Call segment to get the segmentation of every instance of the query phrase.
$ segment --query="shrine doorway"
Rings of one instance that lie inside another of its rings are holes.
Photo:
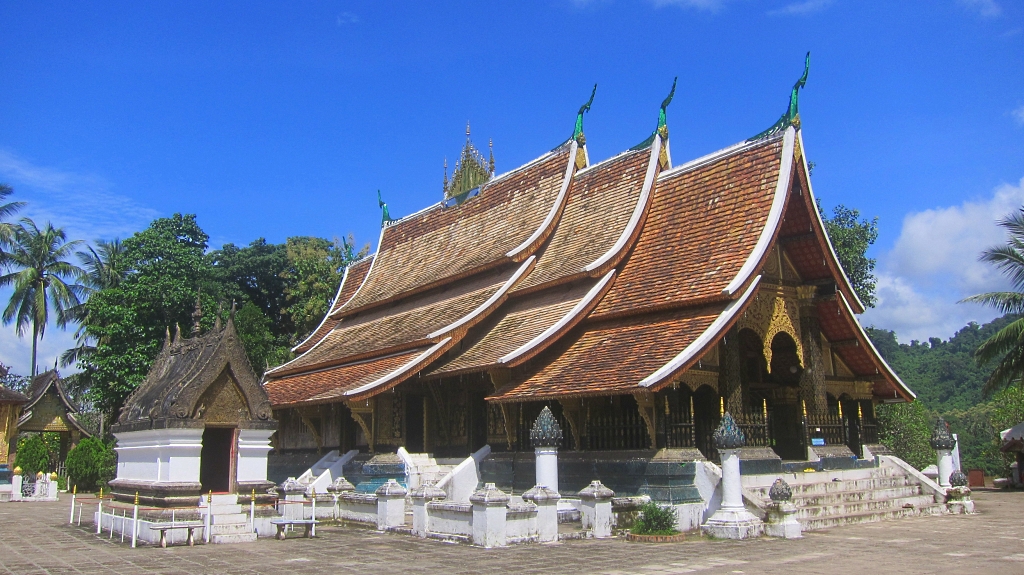
[[[233,491],[235,480],[235,462],[237,458],[237,428],[206,427],[203,433],[200,461],[200,481],[204,494],[212,491],[216,493],[225,493]]]
[[[413,394],[407,394],[404,396],[405,402],[405,425],[406,449],[411,453],[421,453],[426,451],[425,446],[424,421],[424,396]]]

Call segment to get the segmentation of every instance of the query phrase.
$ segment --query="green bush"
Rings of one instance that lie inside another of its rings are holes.
[[[69,453],[66,462],[70,483],[77,486],[81,491],[90,491],[105,486],[107,482],[114,477],[116,470],[116,454],[112,446],[95,437],[82,439]]]
[[[50,472],[50,453],[43,439],[40,435],[36,434],[27,437],[23,437],[19,440],[15,462],[15,467],[21,467],[24,475],[28,481],[35,481],[36,472]]]
[[[672,535],[678,533],[675,527],[676,520],[675,515],[671,507],[662,507],[653,502],[648,502],[641,506],[640,511],[640,515],[631,529],[632,534],[645,535]]]

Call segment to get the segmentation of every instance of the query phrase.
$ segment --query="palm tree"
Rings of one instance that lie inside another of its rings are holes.
[[[78,240],[68,241],[63,228],[54,228],[49,222],[41,229],[30,219],[24,218],[13,229],[12,237],[7,241],[11,251],[6,255],[6,264],[15,270],[0,277],[0,287],[12,286],[14,291],[2,315],[2,320],[5,325],[15,322],[18,336],[23,336],[25,330],[31,326],[32,334],[32,351],[31,374],[36,374],[38,340],[43,336],[49,317],[50,306],[57,312],[57,326],[64,327],[69,323],[64,311],[79,304],[83,286],[69,282],[85,274],[83,270],[67,260],[82,242]]]
[[[1000,221],[999,225],[1008,231],[1008,238],[1005,245],[989,248],[982,253],[980,260],[991,263],[1011,280],[1013,291],[983,293],[961,300],[965,302],[980,303],[995,308],[1004,314],[1024,315],[1024,207]],[[999,362],[982,390],[986,395],[1015,383],[1024,387],[1024,319],[1022,315],[981,344],[974,354],[979,366],[997,359]]]
[[[89,316],[85,301],[94,292],[118,286],[127,273],[127,264],[125,260],[125,250],[119,239],[108,241],[98,240],[95,248],[89,246],[76,254],[85,273],[79,279],[82,286],[82,291],[79,304],[64,311],[63,320],[67,323],[77,323],[79,327],[75,333],[76,346],[67,350],[61,355],[61,365],[66,367],[90,355],[96,350],[85,328],[89,325]]]
[[[3,203],[5,199],[13,193],[13,189],[8,184],[0,184],[0,266],[2,266],[6,260],[6,255],[3,248],[8,244],[13,237],[13,231],[15,226],[5,221],[8,218],[14,214],[24,206],[25,202],[18,201]]]

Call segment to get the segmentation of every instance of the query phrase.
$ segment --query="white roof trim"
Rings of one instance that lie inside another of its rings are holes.
[[[642,189],[633,212],[626,226],[615,243],[607,252],[584,268],[587,273],[599,268],[610,260],[624,248],[629,238],[639,223],[649,199],[650,194],[653,184],[661,150],[661,138],[657,135],[652,143],[649,163],[643,184]]]
[[[603,276],[572,309],[563,316],[554,324],[526,343],[498,360],[499,363],[506,364],[527,353],[559,332],[593,302],[616,273],[614,269]]]
[[[836,292],[837,298],[841,303],[843,307],[850,317],[862,337],[867,343],[871,351],[877,357],[888,373],[896,382],[912,399],[916,399],[916,394],[906,386],[906,385],[887,363],[884,358],[878,351],[856,317],[846,298],[842,292]]]
[[[327,312],[322,320],[309,336],[295,346],[290,349],[294,354],[298,348],[306,344],[320,329],[326,323],[334,309],[335,304],[337,304],[343,288],[347,280],[349,273],[349,271],[354,264],[350,264],[345,270],[337,292],[331,303]]]
[[[372,382],[351,390],[344,392],[343,395],[348,396],[356,395],[368,391],[408,372],[418,366],[424,360],[451,341],[452,337],[446,337],[426,350],[422,353],[396,370]]]
[[[710,343],[723,327],[730,322],[735,315],[743,306],[754,292],[762,276],[758,275],[739,299],[732,300],[706,330],[692,342],[680,353],[674,358],[656,371],[639,382],[640,387],[650,387],[669,376],[689,361],[709,343]]]
[[[513,258],[531,246],[552,224],[563,203],[573,176],[573,168],[575,164],[575,158],[578,145],[575,141],[571,141],[569,159],[565,172],[560,190],[555,200],[546,217],[539,227],[534,231],[532,235],[518,246],[506,253],[506,257]]]
[[[384,233],[388,228],[388,226],[383,226],[379,236],[377,250],[364,278],[363,281],[348,301],[343,304],[336,310],[329,312],[329,315],[333,315],[339,312],[346,307],[349,303],[355,299],[371,277],[378,258],[382,253],[381,249],[383,240]]]
[[[823,230],[827,245],[834,263],[835,262],[843,281],[861,310],[866,308],[854,290],[850,281],[839,261],[824,224],[816,204],[811,183],[810,172],[807,164],[806,153],[802,137],[802,132],[798,132],[797,135],[803,153],[801,153],[803,168],[807,176],[808,190],[809,198],[813,208],[812,210],[819,226]]]
[[[767,141],[771,141],[775,138],[769,138],[765,140],[744,141],[689,161],[661,172],[658,179],[676,176],[682,172],[689,171],[719,160],[729,155],[762,145]]]
[[[769,248],[776,231],[781,221],[792,171],[795,139],[795,130],[791,125],[785,132],[780,169],[774,198],[764,227],[756,245],[733,280],[723,290],[724,294],[731,295],[737,291],[755,270]]]
[[[447,334],[477,317],[491,307],[528,271],[535,261],[536,256],[530,256],[502,286],[484,302],[471,312],[458,320],[446,326],[427,335],[428,340]]]

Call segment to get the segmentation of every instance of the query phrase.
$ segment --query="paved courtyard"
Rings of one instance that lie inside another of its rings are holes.
[[[920,518],[851,526],[810,533],[802,540],[715,541],[693,537],[679,544],[636,544],[617,539],[574,541],[553,545],[524,545],[488,550],[354,528],[326,527],[318,530],[318,539],[261,540],[252,544],[159,548],[151,545],[137,548],[95,536],[88,528],[67,525],[69,503],[0,503],[0,573],[22,574],[242,574],[369,573],[389,575],[403,573],[585,573],[589,574],[750,573],[953,573],[1024,574],[1024,492],[981,491],[975,493],[979,515]]]

